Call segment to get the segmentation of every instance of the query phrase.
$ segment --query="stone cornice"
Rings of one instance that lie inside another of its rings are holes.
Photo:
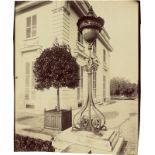
[[[70,11],[64,6],[57,8],[52,10],[50,10],[54,13],[58,12],[63,11],[67,13],[67,15],[70,15]]]
[[[98,39],[103,43],[101,44],[105,44],[104,45],[108,50],[108,51],[112,52],[113,50],[113,49],[110,44],[108,40],[107,42],[107,40],[102,33],[98,35]]]
[[[24,48],[19,49],[22,55],[23,54],[29,52],[31,52],[35,50],[40,50],[40,53],[43,49],[43,47],[39,45],[35,45],[35,47],[33,44],[32,46],[28,46]]]
[[[21,4],[16,6],[15,9],[16,14],[21,13],[21,12],[34,7],[43,5],[51,3],[53,1],[26,1],[25,3],[21,3]]]
[[[82,7],[81,6],[80,4],[79,6],[80,2],[78,1],[79,2],[75,1],[70,1],[71,6],[76,13],[77,13],[79,17],[81,17],[85,15],[86,15],[86,10]]]

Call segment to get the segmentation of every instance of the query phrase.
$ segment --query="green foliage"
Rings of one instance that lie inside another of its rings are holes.
[[[21,151],[19,152],[30,151],[39,151],[50,152],[54,152],[55,150],[53,146],[52,147],[52,142],[50,141],[44,141],[40,139],[37,139],[26,136],[24,136],[16,134],[15,136],[14,145],[14,151],[18,152]]]
[[[114,96],[117,95],[117,96],[122,95],[129,97],[130,96],[136,96],[137,94],[137,84],[129,82],[130,81],[123,79],[125,78],[120,78],[116,77],[112,79],[111,78],[110,85],[110,94]]]
[[[62,87],[75,88],[78,86],[79,82],[79,67],[77,63],[75,58],[73,57],[72,56],[67,45],[64,45],[54,44],[53,47],[45,49],[42,53],[36,60],[35,64],[34,65],[34,70],[33,70],[35,77],[36,84],[35,88],[41,90],[45,89],[44,88],[48,89],[51,87],[57,88],[57,89]]]

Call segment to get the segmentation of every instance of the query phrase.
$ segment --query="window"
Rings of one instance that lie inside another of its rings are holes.
[[[32,63],[31,69],[32,68],[31,81],[31,87],[32,85],[31,92],[31,98],[34,99],[35,97],[35,77],[33,72],[34,64],[34,60]]]
[[[80,98],[80,87],[77,87],[77,99],[79,102]]]
[[[82,43],[83,45],[83,38],[82,34],[78,31],[78,42]]]
[[[35,106],[33,104],[32,101],[35,97],[35,82],[33,70],[34,62],[26,62],[25,65],[25,94],[26,106],[27,108],[31,108]]]
[[[81,90],[81,98],[83,98],[83,67],[81,65],[80,72],[80,78]]]
[[[103,50],[103,61],[106,62],[106,50]]]
[[[105,102],[106,94],[106,76],[104,74],[103,79],[103,99]]]
[[[96,57],[96,39],[93,45],[93,53]]]
[[[77,89],[77,99],[79,100],[83,98],[83,68],[81,65],[79,70],[80,74],[79,87]]]
[[[93,71],[93,97],[96,98],[96,71]]]
[[[26,38],[30,38],[36,36],[37,30],[36,31],[37,27],[37,16],[35,15],[31,16],[30,16],[26,18]]]
[[[25,99],[28,100],[29,98],[29,92],[30,78],[30,63],[28,62],[26,62],[25,67]]]

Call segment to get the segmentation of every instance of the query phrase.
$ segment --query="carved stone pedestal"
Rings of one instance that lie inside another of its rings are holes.
[[[119,136],[119,132],[116,130],[101,131],[100,134],[94,134],[93,132],[83,131],[72,131],[71,127],[58,135],[52,143],[55,148],[55,151],[58,152],[62,152],[81,153],[91,153],[95,154],[98,153],[103,154],[118,155],[122,146],[123,142],[123,138]]]

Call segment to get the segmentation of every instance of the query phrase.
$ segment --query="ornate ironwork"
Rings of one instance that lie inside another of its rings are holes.
[[[85,67],[88,75],[88,94],[86,103],[84,105],[81,110],[74,115],[73,120],[73,129],[84,130],[92,131],[97,132],[101,130],[106,130],[105,123],[105,117],[102,112],[98,109],[97,108],[94,103],[92,96],[92,72],[96,70],[97,70],[97,65],[94,61],[90,54],[89,58]],[[89,43],[89,49],[91,54],[91,46]]]
[[[73,120],[73,129],[82,130],[86,130],[90,131],[97,132],[101,130],[106,130],[105,123],[105,117],[101,111],[95,106],[92,96],[92,75],[93,71],[96,71],[98,66],[94,61],[94,59],[91,55],[92,51],[92,47],[93,43],[96,39],[97,36],[101,30],[104,23],[104,21],[103,19],[99,17],[95,17],[95,15],[92,9],[93,8],[89,8],[89,11],[87,15],[79,19],[78,23],[77,21],[78,29],[82,34],[83,34],[84,38],[88,44],[89,56],[87,63],[85,67],[86,70],[88,75],[88,94],[86,103],[83,106],[80,111],[79,111],[74,115]]]

